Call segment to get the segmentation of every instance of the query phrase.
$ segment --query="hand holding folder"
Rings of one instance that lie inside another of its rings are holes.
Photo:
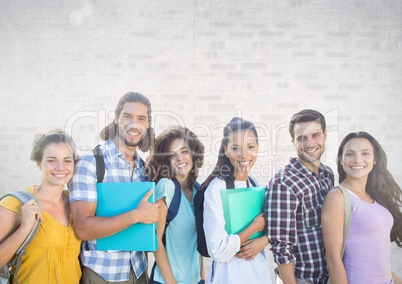
[[[225,229],[228,234],[236,234],[242,231],[251,224],[256,216],[264,212],[265,200],[265,187],[253,187],[249,188],[241,188],[222,190],[222,201],[225,223]],[[261,236],[265,233],[261,231],[252,235],[250,239],[256,238]]]
[[[150,189],[141,200],[139,204],[136,209],[141,212],[140,217],[141,217],[141,221],[140,222],[144,224],[149,224],[156,223],[159,218],[159,207],[161,207],[153,202],[155,201],[150,201],[153,197],[154,189]],[[158,211],[155,210],[155,208],[158,208]]]
[[[154,182],[127,182],[125,183],[97,183],[98,203],[97,202],[96,216],[107,217],[111,217],[136,209],[145,195],[156,186]],[[107,237],[97,239],[97,249],[102,250],[142,251],[153,251],[157,250],[157,240],[156,223],[147,224],[141,223],[136,223],[126,229]],[[148,201],[154,204],[154,195],[152,194]]]

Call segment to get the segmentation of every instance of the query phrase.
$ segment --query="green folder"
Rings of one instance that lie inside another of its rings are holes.
[[[151,188],[155,188],[155,182],[124,182],[122,183],[97,183],[97,189],[98,199],[96,211],[96,216],[109,217],[121,214],[137,208],[141,200]],[[149,224],[137,223],[117,233],[107,237],[97,239],[97,250],[103,250],[138,251],[156,251],[158,247],[157,238],[156,223]],[[154,204],[154,194],[152,194],[148,201]]]
[[[225,223],[225,229],[228,234],[236,234],[242,231],[251,224],[251,223],[256,216],[264,212],[265,202],[265,187],[252,187],[250,188],[241,188],[222,190],[222,200]],[[250,239],[256,238],[261,236],[265,233],[261,231],[252,235]]]

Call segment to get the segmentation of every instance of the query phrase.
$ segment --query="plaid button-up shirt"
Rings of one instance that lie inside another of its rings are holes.
[[[83,264],[91,269],[101,276],[104,280],[113,282],[128,281],[130,272],[130,266],[132,266],[134,273],[138,279],[146,269],[147,265],[146,257],[144,252],[128,251],[97,251],[96,240],[90,240],[82,243],[81,259]],[[148,181],[144,174],[144,165],[137,153],[134,155],[135,167],[133,171],[130,164],[116,146],[112,140],[107,140],[105,144],[100,147],[104,157],[105,165],[105,173],[103,182],[127,182]],[[96,168],[96,163],[94,155],[90,152],[80,158],[76,165],[74,175],[70,187],[70,202],[78,201],[97,202],[97,192],[96,185],[97,181]]]
[[[292,158],[287,166],[277,173],[267,186],[266,195],[266,205],[267,225],[268,235],[275,262],[279,264],[294,263],[296,278],[309,280],[316,284],[321,283],[325,284],[329,275],[325,259],[321,222],[321,212],[323,200],[328,192],[333,186],[333,175],[330,168],[321,164],[318,175],[303,166],[296,158]]]

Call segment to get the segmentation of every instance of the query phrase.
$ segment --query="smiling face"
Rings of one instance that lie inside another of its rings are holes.
[[[116,122],[118,125],[118,136],[119,140],[123,142],[126,147],[137,147],[141,143],[142,139],[146,134],[148,127],[149,129],[148,107],[142,103],[136,102],[126,102]]]
[[[71,149],[67,144],[63,143],[50,143],[44,148],[42,160],[37,164],[39,168],[42,172],[42,184],[45,184],[59,186],[63,186],[69,182],[72,177],[74,170],[74,166],[73,153]]]
[[[309,122],[302,122],[294,124],[294,138],[292,138],[292,142],[296,149],[298,157],[299,162],[309,169],[313,171],[318,167],[320,163],[320,159],[325,150],[326,130],[324,133],[320,124],[314,121]]]
[[[258,154],[259,146],[257,142],[257,138],[252,130],[239,130],[231,133],[228,138],[228,144],[224,148],[225,154],[230,161],[234,168],[235,172],[235,176],[236,180],[247,180],[248,174],[251,169],[254,165],[257,159]]]
[[[177,177],[181,177],[181,179],[185,178],[190,172],[193,168],[193,159],[190,150],[184,140],[177,138],[170,143],[169,148],[169,152],[171,157],[170,160],[170,164],[172,171],[173,175],[177,178]]]
[[[374,150],[372,144],[367,139],[363,138],[355,138],[350,140],[345,144],[340,162],[346,174],[347,178],[358,179],[363,178],[367,179],[368,175],[372,170],[375,163],[375,159]]]

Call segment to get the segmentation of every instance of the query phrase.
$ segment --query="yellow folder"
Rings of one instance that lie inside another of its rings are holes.
[[[222,200],[225,223],[225,229],[228,234],[236,234],[242,231],[251,224],[251,223],[256,216],[264,212],[265,204],[265,187],[252,187],[250,188],[239,188],[222,190]],[[250,239],[262,236],[265,232],[261,231],[252,235]]]

